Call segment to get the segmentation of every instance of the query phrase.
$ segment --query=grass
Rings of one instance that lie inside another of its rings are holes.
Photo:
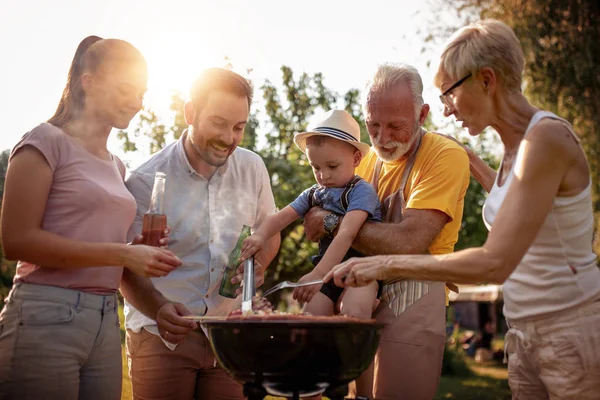
[[[483,364],[478,364],[470,361],[469,366],[473,372],[472,376],[464,377],[446,376],[442,376],[435,400],[449,399],[472,400],[511,400],[511,393],[508,384],[508,374],[505,366],[496,362],[491,362]]]
[[[118,312],[119,316],[121,331],[122,353],[122,391],[121,400],[132,400],[132,395],[131,383],[130,379],[126,354],[125,341],[125,334],[123,309],[123,305],[120,304]]]
[[[132,400],[132,391],[130,377],[129,378],[127,359],[125,352],[125,347],[123,344],[122,349],[122,363],[123,367],[122,384],[122,391],[121,400]]]
[[[510,400],[511,396],[507,381],[507,371],[504,365],[495,362],[491,362],[483,364],[478,364],[471,362],[468,364],[473,372],[472,376],[465,377],[443,376],[442,375],[438,391],[434,400],[454,399],[467,400]],[[121,400],[132,400],[131,384],[128,372],[127,359],[125,353],[125,345],[123,344],[123,368],[122,393]],[[119,310],[121,322],[122,343],[125,336],[123,319],[122,306]],[[268,396],[266,400],[278,400],[284,398],[272,397]]]

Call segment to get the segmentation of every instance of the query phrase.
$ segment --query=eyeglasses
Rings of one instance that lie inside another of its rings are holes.
[[[463,84],[472,74],[470,73],[455,83],[448,89],[439,96],[440,100],[444,106],[445,106],[451,109],[452,105],[447,97],[448,94],[455,89]]]

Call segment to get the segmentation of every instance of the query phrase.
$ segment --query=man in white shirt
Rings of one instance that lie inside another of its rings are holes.
[[[234,247],[244,224],[255,227],[276,210],[267,170],[261,158],[251,151],[237,147],[242,138],[252,98],[252,87],[246,79],[229,70],[213,68],[203,71],[191,89],[191,101],[185,104],[185,118],[189,128],[178,141],[166,147],[133,172],[125,184],[137,200],[137,217],[130,231],[131,238],[141,232],[143,216],[148,210],[155,172],[159,171],[166,174],[165,213],[172,230],[169,237],[169,247],[184,263],[166,277],[153,279],[155,286],[170,300],[184,304],[193,315],[226,315],[234,309],[240,308],[241,296],[232,299],[221,296],[218,292],[229,254]],[[227,375],[217,364],[205,334],[200,331],[193,331],[184,336],[175,332],[159,332],[155,323],[127,303],[125,310],[126,319],[128,359],[134,399],[243,399],[242,386]],[[280,242],[279,235],[269,239],[264,251],[255,255],[256,286],[262,284],[265,269],[276,254]]]

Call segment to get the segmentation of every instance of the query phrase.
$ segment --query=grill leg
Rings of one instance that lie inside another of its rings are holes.
[[[245,397],[249,400],[263,400],[267,395],[267,393],[265,389],[261,387],[252,386],[252,385],[245,384],[243,389],[243,393]]]
[[[330,387],[325,391],[324,396],[328,397],[331,400],[345,400],[348,393],[348,389],[347,385],[341,385],[343,386],[331,387]]]

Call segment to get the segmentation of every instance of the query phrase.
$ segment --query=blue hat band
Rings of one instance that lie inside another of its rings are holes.
[[[338,139],[344,140],[348,140],[356,142],[358,142],[358,141],[355,137],[344,131],[335,128],[327,127],[317,127],[311,130],[314,132],[323,133],[334,137]]]

